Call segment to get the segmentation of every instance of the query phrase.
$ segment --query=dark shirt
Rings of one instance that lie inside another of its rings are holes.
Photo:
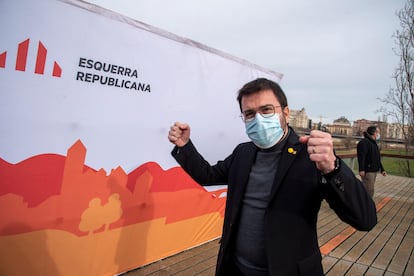
[[[264,275],[268,274],[268,268],[265,250],[264,229],[264,216],[268,203],[279,161],[285,141],[283,141],[271,148],[258,151],[255,162],[251,170],[248,183],[244,194],[235,245],[235,260],[236,264],[242,272],[247,275]]]

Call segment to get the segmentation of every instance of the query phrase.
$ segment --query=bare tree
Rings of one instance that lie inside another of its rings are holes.
[[[401,29],[396,31],[393,36],[395,39],[396,47],[394,51],[399,58],[399,62],[392,76],[395,82],[395,87],[391,87],[385,98],[379,99],[385,104],[380,110],[383,114],[397,122],[401,129],[405,142],[405,150],[408,154],[410,147],[414,145],[414,0],[408,0],[403,8],[399,11],[396,14],[400,21],[400,25]],[[404,175],[411,177],[409,160],[401,162]]]

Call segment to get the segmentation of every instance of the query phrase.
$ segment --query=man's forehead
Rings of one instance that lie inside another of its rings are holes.
[[[263,90],[249,95],[243,96],[241,101],[243,106],[243,103],[249,103],[256,102],[261,104],[259,105],[274,104],[279,104],[279,102],[277,98],[271,90]]]

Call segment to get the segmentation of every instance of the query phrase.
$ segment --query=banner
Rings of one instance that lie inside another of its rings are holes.
[[[224,213],[226,187],[207,190],[195,183],[177,164],[170,154],[172,147],[167,138],[169,128],[175,121],[188,122],[192,130],[192,140],[208,161],[214,163],[230,154],[236,144],[247,140],[236,97],[238,89],[245,83],[257,77],[266,77],[279,82],[282,75],[219,51],[82,1],[30,0],[2,0],[0,6],[0,130],[0,275],[113,275],[150,263],[220,236]]]

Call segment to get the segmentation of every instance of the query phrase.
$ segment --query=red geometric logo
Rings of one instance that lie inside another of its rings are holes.
[[[18,44],[16,61],[15,64],[15,70],[25,72],[27,63],[29,45],[30,41],[29,38],[24,41]],[[43,43],[39,40],[38,46],[35,66],[34,73],[43,75],[45,68],[47,56],[47,50]],[[54,60],[53,65],[52,76],[57,77],[61,77],[62,70],[58,63]],[[4,53],[0,53],[0,68],[6,68],[7,51],[2,52]]]

